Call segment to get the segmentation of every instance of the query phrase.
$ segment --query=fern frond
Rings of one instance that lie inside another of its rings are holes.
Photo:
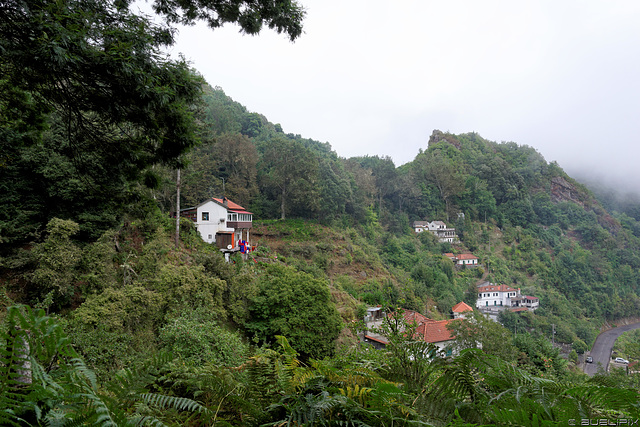
[[[188,398],[171,396],[151,393],[144,393],[139,396],[145,403],[151,406],[155,406],[162,409],[169,408],[184,411],[210,414],[211,412],[208,408],[193,400]]]
[[[640,404],[637,390],[595,386],[581,386],[566,390],[565,395],[573,398],[579,401],[583,406],[588,409],[591,415],[605,414],[614,411],[621,413],[632,418],[640,418]]]

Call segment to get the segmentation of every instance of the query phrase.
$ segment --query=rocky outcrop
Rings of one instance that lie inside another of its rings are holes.
[[[438,143],[444,141],[454,146],[459,149],[461,148],[460,142],[454,135],[447,133],[441,131],[436,129],[432,133],[429,139],[428,146],[430,146]]]
[[[581,200],[580,193],[574,184],[570,183],[562,177],[557,177],[551,178],[551,198],[553,202],[558,203],[558,202],[571,201],[583,207],[584,207],[584,202]]]

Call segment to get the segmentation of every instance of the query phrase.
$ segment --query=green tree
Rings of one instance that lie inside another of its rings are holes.
[[[51,305],[60,308],[68,303],[75,292],[76,270],[81,258],[81,249],[71,241],[71,237],[78,232],[78,224],[72,221],[54,218],[47,225],[47,230],[48,235],[45,241],[35,246],[32,253],[37,265],[31,276],[31,280],[37,288],[35,297],[45,297],[46,302],[42,301],[48,310]]]
[[[311,151],[300,143],[289,139],[278,134],[267,144],[263,158],[263,184],[276,190],[277,197],[280,202],[280,217],[283,221],[291,205],[306,205],[306,211],[315,211],[315,197],[318,169],[316,157]]]
[[[419,181],[425,181],[435,186],[437,189],[441,198],[445,202],[447,219],[454,213],[454,202],[457,197],[461,195],[464,190],[465,177],[453,160],[449,159],[441,150],[431,150],[426,153],[419,155],[414,162],[414,173]]]
[[[575,339],[572,344],[572,348],[579,354],[584,354],[589,348],[585,342],[580,339]]]
[[[200,79],[192,74],[185,62],[168,60],[161,56],[160,49],[173,41],[170,31],[111,4],[92,0],[53,2],[23,1],[3,5],[0,15],[0,49],[4,53],[1,66],[3,81],[14,90],[0,94],[0,105],[5,106],[31,106],[26,110],[37,111],[22,128],[39,130],[38,123],[48,120],[50,128],[49,144],[54,155],[68,158],[67,180],[88,179],[95,187],[75,197],[90,197],[105,192],[115,196],[126,189],[125,183],[142,179],[146,167],[154,163],[171,161],[196,143],[195,126],[190,108],[200,95]],[[15,122],[3,121],[0,128],[15,130],[10,134],[0,133],[2,151],[11,144],[20,143],[9,151],[12,155],[4,168],[0,169],[0,182],[17,177],[28,177],[33,171],[33,157],[43,149],[43,133],[16,139]],[[30,214],[39,221],[50,219],[45,205]],[[37,182],[27,178],[34,192],[42,194]],[[3,204],[15,195],[10,192],[1,196]],[[46,173],[41,181],[47,184]]]
[[[67,216],[82,222],[92,221],[94,229],[106,225],[87,215],[83,221],[76,217],[78,210],[59,194],[52,194],[47,174],[37,169],[34,178],[29,177],[39,163],[34,156],[42,152],[43,132],[49,127],[52,133],[50,153],[44,157],[48,164],[58,156],[66,157],[64,177],[57,177],[56,183],[90,183],[81,193],[72,185],[66,185],[65,192],[73,198],[85,200],[85,207],[106,204],[109,198],[119,200],[109,218],[100,218],[108,227],[116,223],[126,201],[132,198],[131,185],[138,182],[152,184],[157,180],[147,167],[157,163],[176,163],[181,155],[197,143],[193,107],[202,92],[201,79],[190,70],[186,62],[169,60],[161,50],[174,42],[172,27],[154,24],[149,18],[129,12],[130,1],[69,0],[57,1],[20,0],[0,5],[0,50],[2,54],[0,86],[0,165],[0,232],[1,240],[23,240],[54,216]],[[211,0],[203,2],[154,2],[153,7],[167,22],[187,24],[204,19],[212,29],[227,23],[238,23],[243,33],[256,34],[265,25],[294,39],[301,35],[304,12],[296,1]],[[60,208],[66,215],[48,209],[53,205]],[[21,195],[31,195],[24,201],[20,203]],[[48,171],[64,170],[53,167]]]
[[[481,348],[484,353],[499,357],[503,360],[507,361],[511,361],[515,360],[516,349],[511,343],[511,337],[509,331],[505,329],[502,325],[489,319],[480,312],[475,309],[471,314],[460,320],[450,322],[447,327],[455,338],[455,345],[458,350],[469,348]]]
[[[161,345],[166,348],[175,356],[193,366],[200,366],[209,363],[221,366],[237,366],[244,362],[248,354],[248,347],[242,340],[238,333],[231,332],[220,326],[209,317],[209,313],[200,310],[200,312],[186,312],[166,323],[159,331],[158,338]]]
[[[184,171],[184,177],[182,187],[182,197],[187,206],[194,206],[211,197],[223,195],[244,206],[249,206],[258,193],[257,178],[257,170],[258,154],[254,143],[246,136],[239,133],[225,133],[213,138],[216,140],[200,146],[195,149],[187,156],[188,164]]]
[[[306,273],[299,272],[292,268],[278,265],[269,265],[266,269],[264,275],[259,278],[259,293],[252,298],[251,319],[246,325],[247,331],[263,341],[274,342],[276,334],[288,337],[293,347],[306,357],[320,358],[333,354],[335,347],[335,341],[341,329],[341,319],[332,301],[326,280],[315,278]]]
[[[159,14],[164,15],[169,23],[192,24],[197,20],[203,20],[210,27],[215,29],[227,23],[234,23],[239,25],[242,32],[253,35],[259,33],[265,24],[279,33],[286,33],[292,41],[302,34],[302,23],[305,13],[301,5],[296,0],[260,0],[256,1],[248,0],[215,0],[197,1],[193,0],[179,1],[168,1],[154,0],[153,5],[154,10]],[[126,5],[132,4],[132,0],[125,0],[120,3]]]
[[[375,156],[365,156],[349,160],[358,162],[361,167],[370,169],[370,173],[373,178],[375,185],[375,194],[378,204],[378,215],[382,215],[383,201],[397,190],[396,185],[397,172],[393,160],[388,156],[383,157]]]
[[[226,176],[225,189],[226,195],[237,202],[242,205],[249,205],[258,192],[257,181],[257,171],[256,167],[258,160],[258,154],[255,146],[248,137],[240,134],[224,134],[216,139],[214,153],[217,169],[224,172]]]
[[[492,194],[489,190],[486,182],[474,176],[469,176],[465,184],[465,190],[461,197],[461,206],[462,211],[471,216],[474,220],[483,221],[494,216],[496,211],[496,202]]]

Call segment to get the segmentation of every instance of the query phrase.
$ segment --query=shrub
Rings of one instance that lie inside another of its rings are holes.
[[[188,312],[172,320],[171,320],[160,329],[159,340],[162,346],[189,364],[195,366],[211,362],[217,365],[230,366],[237,366],[243,363],[248,354],[248,347],[237,334],[217,325],[214,320],[201,320],[200,315]]]

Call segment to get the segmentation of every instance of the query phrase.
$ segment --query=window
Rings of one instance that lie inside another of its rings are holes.
[[[209,221],[209,212],[202,212],[202,221]]]
[[[210,233],[208,236],[208,240],[212,240],[213,237]]]

